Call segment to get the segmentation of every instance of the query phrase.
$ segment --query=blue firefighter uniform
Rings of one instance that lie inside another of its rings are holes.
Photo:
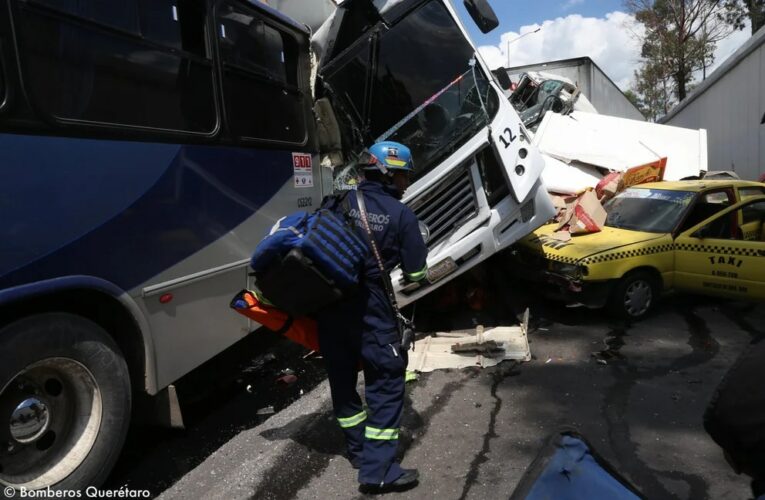
[[[359,469],[359,483],[377,485],[391,483],[402,475],[402,469],[395,461],[404,396],[404,379],[408,353],[401,350],[397,321],[391,309],[374,255],[370,253],[365,266],[365,275],[357,294],[324,311],[317,317],[321,352],[325,358],[335,414],[346,438],[349,459]],[[364,180],[359,187],[364,196],[369,223],[387,272],[399,264],[408,279],[416,281],[425,277],[427,250],[414,213],[397,199],[394,187]],[[367,240],[366,234],[360,220],[355,196],[348,196],[350,215],[356,219],[357,231]],[[359,363],[364,369],[366,410],[356,389]]]

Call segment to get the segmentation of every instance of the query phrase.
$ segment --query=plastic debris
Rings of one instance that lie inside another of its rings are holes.
[[[298,378],[293,370],[287,368],[279,372],[276,382],[280,384],[287,385],[291,385],[297,382]]]
[[[267,353],[252,360],[252,364],[243,370],[244,373],[248,373],[255,372],[260,370],[267,364],[276,359],[276,356],[272,353]]]
[[[455,353],[475,352],[484,355],[489,355],[504,352],[504,347],[495,341],[491,340],[480,342],[457,343],[451,346],[451,351]]]
[[[406,383],[413,382],[417,381],[419,379],[419,375],[416,371],[406,370],[405,377],[405,381]]]
[[[273,406],[267,406],[257,410],[256,414],[259,415],[267,415],[276,414],[275,410]]]

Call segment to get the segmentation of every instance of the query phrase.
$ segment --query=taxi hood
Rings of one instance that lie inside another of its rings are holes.
[[[557,222],[543,226],[519,241],[518,245],[523,249],[542,255],[548,259],[573,263],[582,259],[607,251],[638,243],[660,238],[665,234],[650,233],[609,227],[605,227],[599,232],[573,236],[569,241],[561,241],[551,237],[557,226]]]

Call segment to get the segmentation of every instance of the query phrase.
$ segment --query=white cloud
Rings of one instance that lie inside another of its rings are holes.
[[[545,21],[540,24],[522,26],[518,32],[507,32],[501,35],[499,46],[480,46],[479,51],[491,68],[508,66],[508,49],[510,66],[518,66],[570,58],[589,56],[623,90],[629,89],[640,60],[640,43],[638,38],[643,32],[643,26],[636,22],[632,15],[615,10],[602,18],[586,17],[576,14]],[[748,27],[718,43],[714,66],[707,70],[707,75],[747,39],[751,31]],[[532,33],[540,27],[540,32]]]
[[[635,34],[642,34],[642,26],[634,20],[633,16],[619,11],[606,14],[603,18],[586,17],[576,14],[545,21],[541,24],[530,25],[521,27],[520,32],[508,32],[501,35],[501,42],[499,46],[479,46],[480,53],[492,68],[508,65],[508,49],[510,66],[517,66],[569,58],[588,56],[594,60],[616,84],[623,88],[627,88],[640,58],[640,45]],[[541,31],[535,33],[531,32],[541,27]]]

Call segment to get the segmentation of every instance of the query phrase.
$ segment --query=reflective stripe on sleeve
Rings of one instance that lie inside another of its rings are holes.
[[[411,281],[415,281],[414,282],[422,280],[426,276],[427,270],[427,263],[423,268],[423,269],[417,272],[411,273],[404,273],[407,278]]]
[[[367,416],[366,412],[363,410],[357,414],[350,417],[340,418],[338,417],[337,419],[341,428],[350,428],[355,426],[365,421]]]
[[[384,440],[397,440],[399,433],[398,429],[379,429],[367,426],[365,429],[365,436],[367,439]]]

